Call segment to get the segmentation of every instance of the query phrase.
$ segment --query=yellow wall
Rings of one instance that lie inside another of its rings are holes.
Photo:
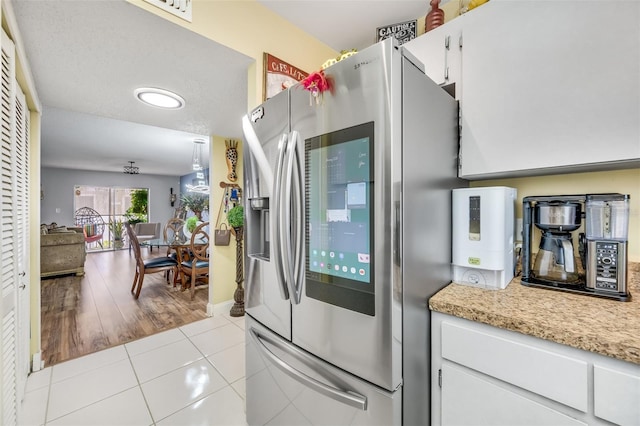
[[[40,352],[41,348],[40,338],[41,334],[41,292],[40,269],[40,210],[41,202],[40,198],[41,140],[41,114],[37,111],[30,111],[30,116],[29,173],[30,184],[29,205],[29,222],[30,230],[29,234],[30,270],[30,322],[31,338],[30,345],[31,355]],[[39,369],[39,365],[33,368]]]
[[[553,175],[534,177],[505,179],[470,182],[472,187],[496,186],[507,186],[516,188],[518,192],[518,200],[516,214],[518,218],[522,218],[522,198],[528,196],[584,194],[589,193],[605,193],[616,192],[630,195],[629,244],[628,249],[629,261],[640,262],[640,169],[631,169],[614,171]]]
[[[213,291],[209,293],[209,303],[216,304],[233,299],[233,294],[236,287],[235,279],[236,267],[236,244],[233,234],[229,246],[211,246],[211,276]],[[236,168],[238,178],[236,182],[230,182],[227,176],[228,170],[226,162],[226,152],[225,139],[231,139],[214,136],[212,140],[210,155],[210,184],[211,188],[209,216],[212,230],[217,219],[219,207],[224,191],[219,182],[236,183],[242,186],[243,179],[242,144],[239,140],[238,149],[239,158]],[[220,222],[226,222],[226,215],[221,212]]]

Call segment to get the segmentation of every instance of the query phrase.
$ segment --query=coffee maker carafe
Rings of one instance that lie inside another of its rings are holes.
[[[542,236],[540,246],[536,258],[533,269],[535,276],[549,280],[562,281],[567,283],[579,281],[579,276],[575,260],[573,256],[573,246],[570,234],[560,233],[557,234],[547,230]]]
[[[629,196],[621,194],[588,194],[582,195],[547,196],[525,197],[523,201],[522,285],[542,287],[626,301],[631,297],[627,290],[626,279],[627,253],[626,255],[629,209]],[[537,254],[533,250],[536,246],[533,240],[539,240]]]
[[[537,278],[568,283],[576,283],[580,280],[575,258],[571,232],[577,230],[581,224],[581,204],[575,202],[556,200],[552,201],[541,201],[534,206],[534,225],[543,232],[532,272]]]

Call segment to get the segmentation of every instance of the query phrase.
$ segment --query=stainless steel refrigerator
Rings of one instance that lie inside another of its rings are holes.
[[[451,189],[464,185],[457,178],[458,128],[457,103],[422,72],[421,65],[391,39],[370,47],[324,70],[331,87],[318,104],[299,83],[270,99],[243,118],[246,151],[244,156],[246,236],[246,407],[248,424],[355,424],[408,425],[429,424],[430,411],[430,318],[427,299],[451,281]]]

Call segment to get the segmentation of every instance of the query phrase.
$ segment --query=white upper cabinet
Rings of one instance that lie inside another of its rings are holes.
[[[461,144],[459,177],[479,179],[549,174],[563,172],[640,167],[640,1],[583,2],[561,1],[546,2],[526,0],[514,1],[493,0],[403,45],[425,64],[425,73],[443,87],[455,82],[456,99],[460,101]]]
[[[425,74],[438,84],[444,86],[456,83],[456,99],[459,99],[460,90],[459,85],[461,77],[461,53],[462,31],[463,22],[462,16],[430,31],[426,34],[407,43],[402,46],[408,50],[424,64],[425,68]]]
[[[584,171],[638,166],[640,160],[640,2],[618,1],[601,2],[541,1],[498,1],[494,0],[465,15],[462,78],[463,93],[461,100],[461,161],[460,176],[468,179],[544,174],[568,171]]]

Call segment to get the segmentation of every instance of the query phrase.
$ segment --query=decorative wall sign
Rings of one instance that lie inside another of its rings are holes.
[[[307,73],[265,52],[263,58],[264,67],[263,94],[263,100],[267,100],[283,90],[302,80],[308,76]]]
[[[401,45],[417,37],[417,20],[413,20],[400,23],[388,25],[383,27],[376,28],[376,43],[392,36],[396,38]]]

